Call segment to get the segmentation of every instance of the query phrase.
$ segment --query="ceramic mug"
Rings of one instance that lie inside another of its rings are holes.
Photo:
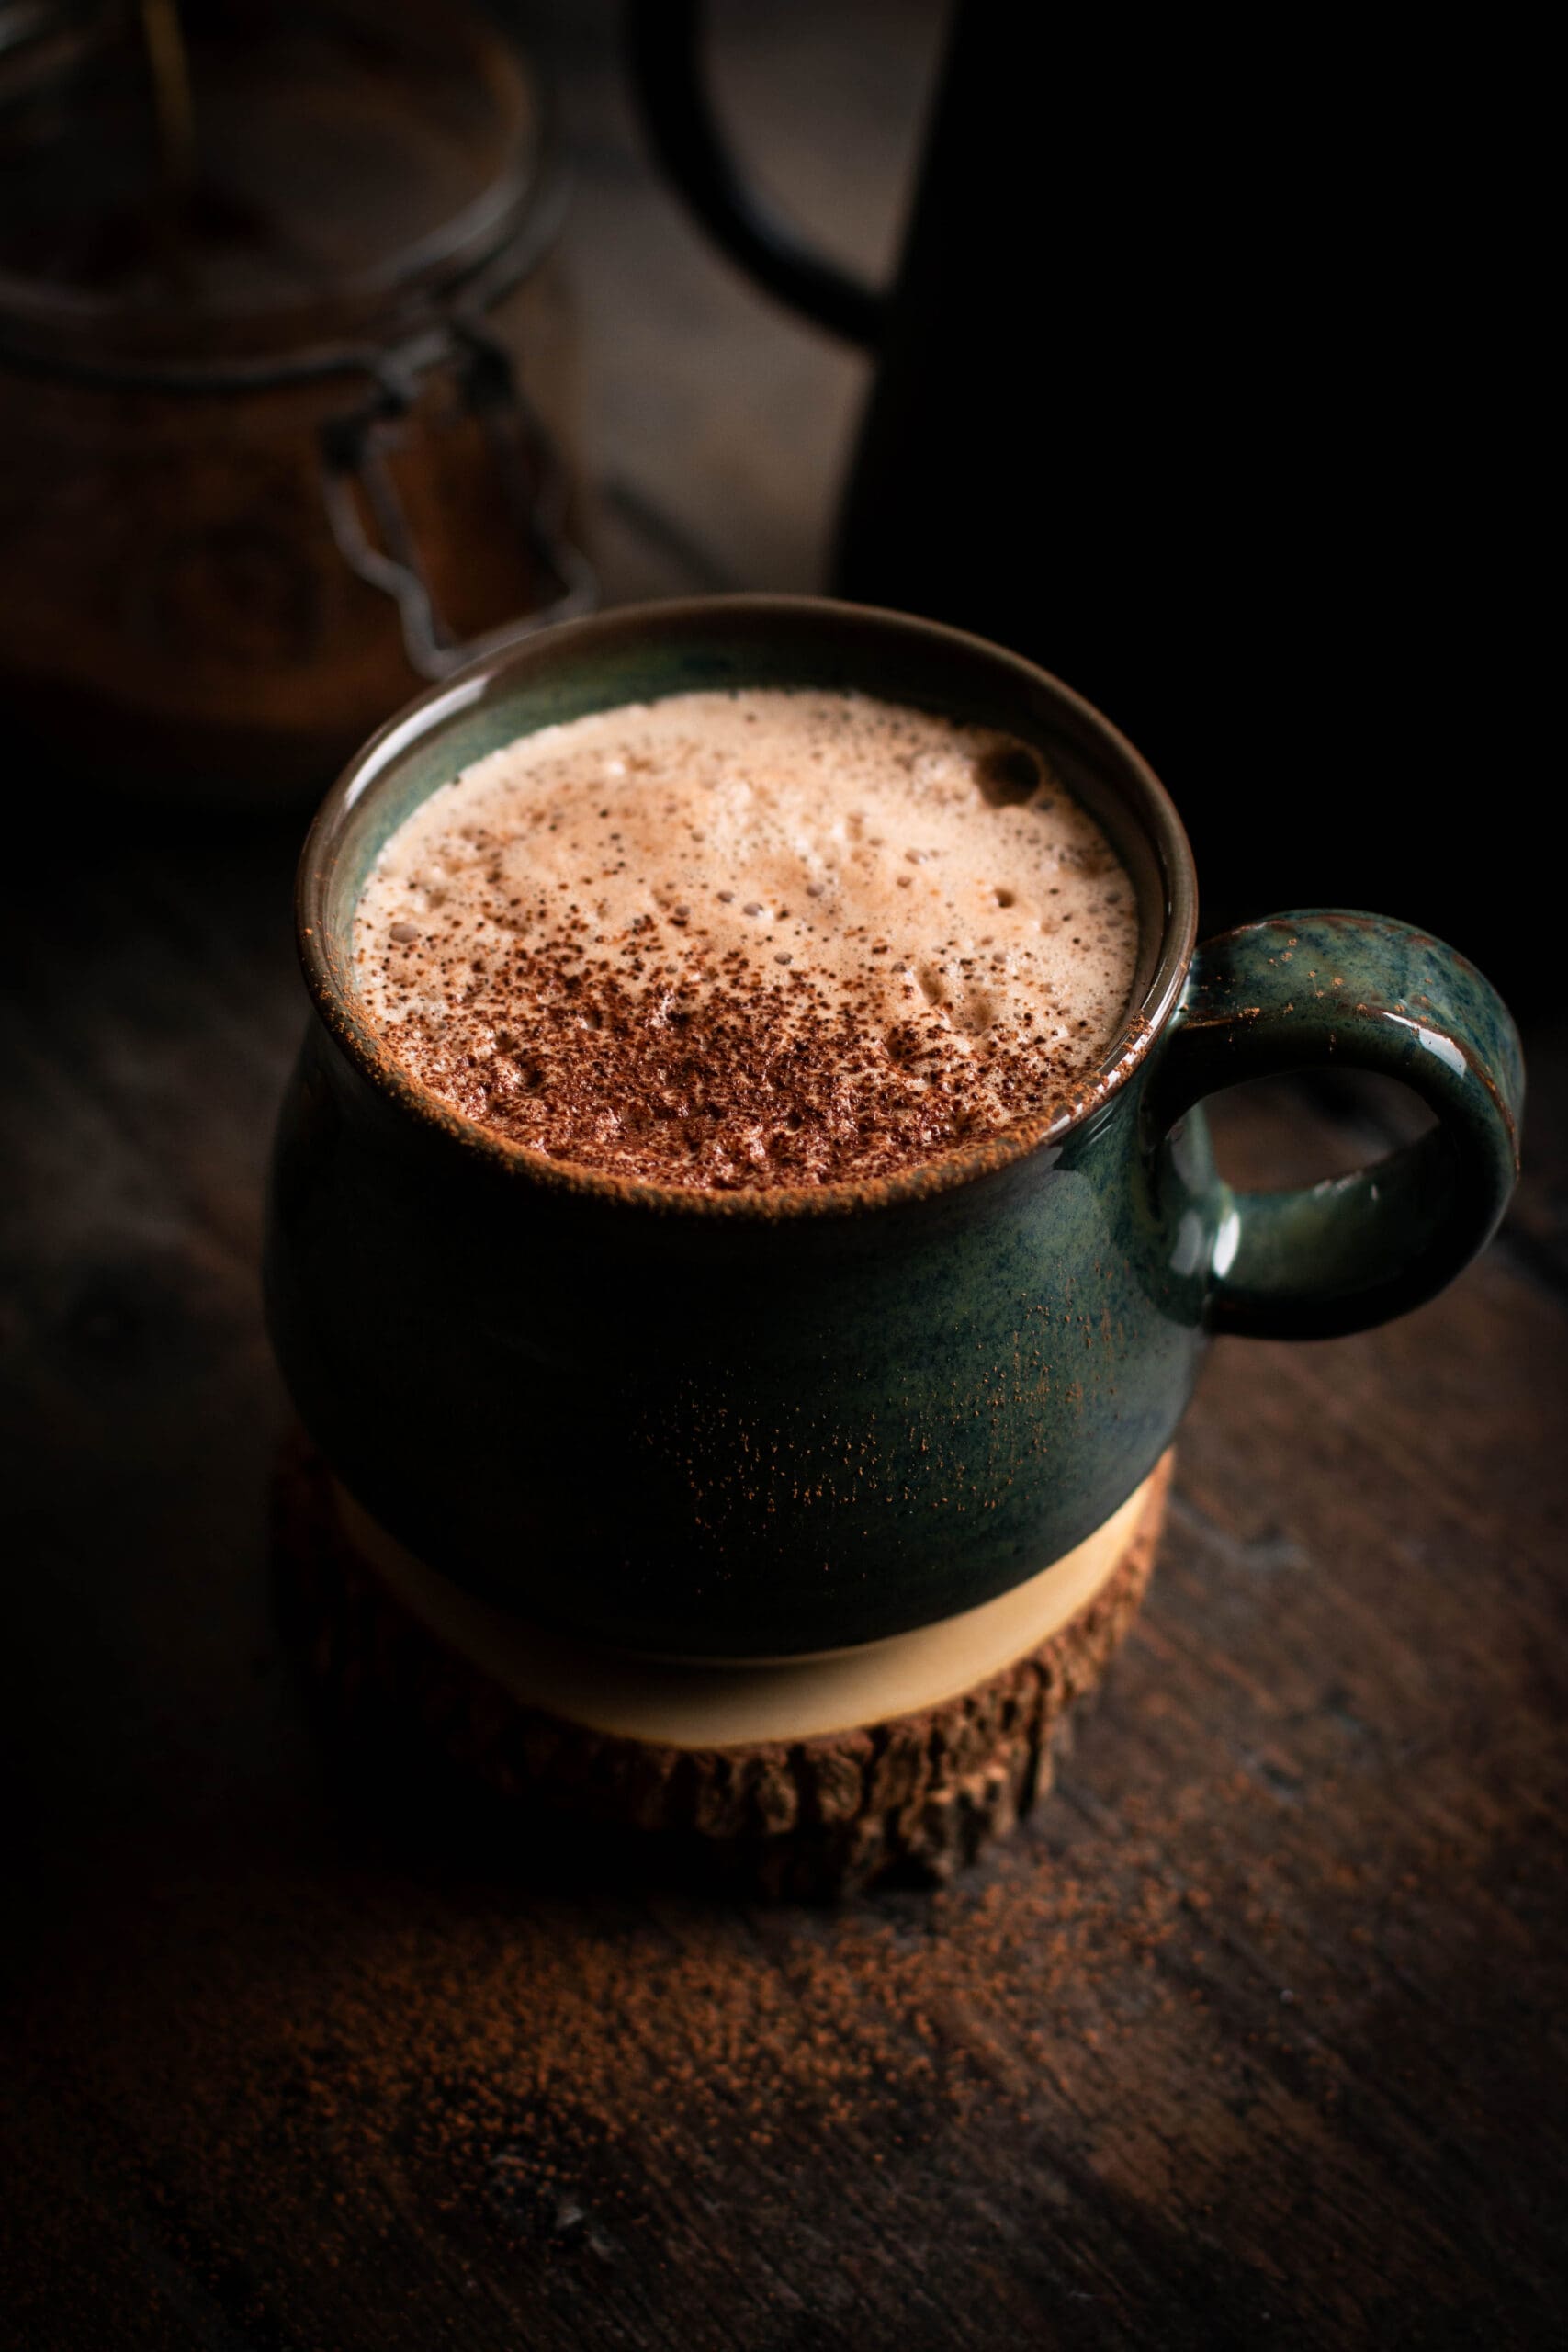
[[[270,1330],[299,1413],[352,1496],[390,1535],[455,1582],[533,1620],[655,1656],[751,1658],[843,1648],[944,1618],[1021,1584],[1109,1520],[1171,1443],[1211,1333],[1311,1338],[1370,1326],[1430,1297],[1493,1233],[1514,1183],[1522,1062],[1506,1007],[1462,956],[1400,922],[1347,911],[1282,914],[1194,947],[1195,874],[1178,814],[1138,752],[1081,697],[1023,659],[932,623],[820,600],[743,595],[623,609],[563,626],[478,664],[413,702],[374,738],[329,794],[308,839],[298,883],[299,950],[315,1010],[277,1134],[266,1260]],[[367,1025],[351,988],[350,926],[366,875],[387,837],[427,795],[480,755],[539,726],[674,692],[757,685],[852,688],[1009,730],[1037,744],[1114,843],[1136,887],[1142,943],[1129,1012],[1099,1075],[1066,1105],[890,1178],[797,1191],[675,1191],[558,1164],[488,1132],[424,1091]],[[1201,1098],[1240,1079],[1333,1065],[1392,1074],[1431,1105],[1436,1127],[1369,1170],[1280,1195],[1234,1192],[1214,1170]]]

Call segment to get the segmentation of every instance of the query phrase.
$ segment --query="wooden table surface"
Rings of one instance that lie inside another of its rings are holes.
[[[591,1853],[496,1870],[479,1826],[438,1794],[350,1783],[328,1769],[272,1628],[264,1546],[265,1481],[288,1412],[260,1326],[255,1264],[266,1137],[302,1019],[287,906],[300,817],[189,824],[103,800],[73,810],[54,875],[4,862],[6,1197],[0,1337],[7,1374],[6,1731],[12,1964],[5,2085],[6,2345],[292,2352],[501,2347],[1248,2346],[1560,2344],[1564,2333],[1565,1556],[1562,1406],[1568,1368],[1568,1047],[1537,1033],[1528,1180],[1504,1238],[1443,1298],[1382,1332],[1317,1345],[1216,1348],[1182,1439],[1173,1522],[1149,1604],[1050,1800],[1025,1832],[947,1891],[868,1897],[837,1912],[750,1907],[594,1880]],[[750,297],[650,187],[614,85],[598,11],[557,29],[585,167],[570,245],[582,301],[602,549],[612,593],[812,580],[859,367]],[[830,10],[725,12],[731,96],[773,175],[868,261],[886,249],[933,28],[930,11],[866,6],[851,42]],[[1221,1106],[1226,1168],[1244,1182],[1292,1182],[1366,1158],[1394,1114],[1382,1096],[1275,1088]]]

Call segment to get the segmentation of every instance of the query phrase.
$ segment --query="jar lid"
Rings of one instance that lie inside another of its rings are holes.
[[[558,175],[539,85],[517,51],[463,0],[0,0],[0,164],[8,193],[0,225],[0,339],[17,355],[94,369],[242,367],[343,343],[400,344],[417,334],[441,303],[499,270],[514,279],[549,240],[558,213]]]

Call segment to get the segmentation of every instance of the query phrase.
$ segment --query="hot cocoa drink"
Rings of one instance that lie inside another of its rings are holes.
[[[1102,1063],[1126,1012],[1138,944],[1133,886],[1108,842],[1035,749],[1007,736],[858,694],[756,688],[625,706],[518,739],[434,793],[384,846],[359,902],[355,933],[355,986],[373,1021],[400,1061],[435,1096],[513,1142],[561,1161],[644,1182],[697,1190],[804,1187],[884,1176],[940,1157],[1071,1099]]]

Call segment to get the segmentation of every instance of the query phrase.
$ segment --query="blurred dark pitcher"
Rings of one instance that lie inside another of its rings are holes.
[[[707,104],[698,0],[633,0],[631,58],[645,115],[663,164],[714,236],[758,281],[831,332],[874,350],[878,363],[840,510],[831,582],[839,594],[940,617],[1018,648],[1087,694],[1139,743],[1179,797],[1205,878],[1207,915],[1244,913],[1282,897],[1387,904],[1519,971],[1517,851],[1456,837],[1442,813],[1497,757],[1498,714],[1483,633],[1499,587],[1487,556],[1495,457],[1476,431],[1493,262],[1476,235],[1484,198],[1455,134],[1454,92],[1489,69],[1370,26],[1318,31],[1292,17],[1233,23],[1115,8],[1075,12],[966,0],[953,11],[899,266],[886,292],[872,290],[806,248],[742,181]],[[1275,746],[1267,775],[1255,765],[1259,739]]]

